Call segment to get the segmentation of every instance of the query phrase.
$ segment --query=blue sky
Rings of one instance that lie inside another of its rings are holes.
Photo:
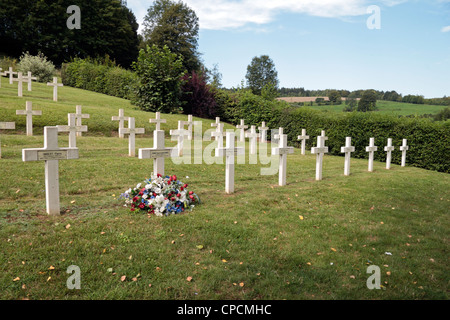
[[[247,66],[255,56],[268,55],[275,63],[281,87],[303,87],[307,89],[345,89],[352,90],[363,89],[394,90],[403,94],[420,94],[428,98],[450,96],[450,0],[260,0],[256,1],[242,0],[183,0],[196,12],[200,22],[199,47],[205,65],[210,68],[217,63],[225,88],[238,87],[245,78]],[[135,14],[140,25],[153,0],[128,0],[128,6]],[[368,29],[367,22],[379,22],[380,29]],[[369,6],[375,6],[380,9],[379,20],[373,10],[368,12]]]

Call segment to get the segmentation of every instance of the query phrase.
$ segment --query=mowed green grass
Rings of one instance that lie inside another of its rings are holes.
[[[407,103],[389,101],[385,101],[377,100],[377,106],[378,110],[374,112],[384,114],[405,116],[410,115],[414,115],[435,114],[442,110],[448,106],[430,105],[423,104],[423,105]],[[325,105],[319,106],[315,104],[312,106],[307,106],[313,109],[341,113],[346,106],[344,103],[340,105]]]
[[[278,187],[278,175],[261,175],[261,168],[268,168],[267,164],[236,164],[235,194],[226,195],[224,191],[225,165],[219,163],[179,164],[166,160],[166,173],[175,175],[200,196],[201,202],[190,213],[162,218],[131,213],[118,198],[122,192],[149,177],[153,167],[152,161],[128,157],[128,142],[113,135],[95,134],[95,123],[108,123],[119,106],[148,120],[150,113],[141,113],[126,101],[70,88],[62,88],[61,98],[72,93],[72,100],[55,104],[54,112],[42,115],[52,118],[58,108],[74,109],[75,104],[86,104],[91,110],[93,132],[77,139],[81,159],[60,161],[61,217],[50,217],[45,214],[44,164],[40,162],[21,162],[21,149],[43,146],[43,138],[39,129],[33,137],[1,131],[2,155],[0,170],[0,298],[9,299],[448,299],[448,236],[449,178],[446,174],[409,167],[394,166],[386,171],[384,163],[375,162],[375,172],[367,173],[367,159],[352,159],[351,176],[343,176],[344,158],[325,155],[323,181],[315,181],[315,155],[302,156],[297,148],[288,158],[287,186]],[[24,105],[24,101],[5,91],[4,81],[0,90],[0,109],[7,105],[8,116],[15,105]],[[369,265],[380,266],[382,289],[369,290],[366,286]],[[81,290],[69,290],[66,283],[70,275],[66,271],[73,264],[81,269]],[[51,91],[37,85],[35,101],[45,108],[52,108]],[[152,136],[137,137],[136,148],[153,146]],[[185,116],[166,115],[171,121],[165,130],[176,128],[176,120]],[[60,134],[60,146],[68,146],[68,135]],[[201,150],[211,150],[209,141],[204,141]],[[105,113],[106,121],[96,112],[95,108]],[[210,127],[210,120],[204,120],[203,129]],[[166,139],[168,147],[176,143]],[[0,121],[13,121],[9,116]]]

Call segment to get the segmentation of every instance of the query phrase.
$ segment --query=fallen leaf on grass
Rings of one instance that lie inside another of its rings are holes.
[[[240,283],[239,284],[240,287],[244,287],[244,283],[242,282]]]
[[[120,278],[121,282],[124,282],[126,280],[126,276],[124,275]]]
[[[53,266],[51,266],[47,269],[50,270],[54,270],[56,268]]]
[[[193,278],[190,276],[189,276],[185,279],[189,282],[191,282]]]
[[[301,215],[299,215],[300,220],[303,220],[305,218]]]
[[[19,281],[20,279],[20,277],[17,277],[13,279],[13,282]]]
[[[203,249],[203,245],[197,245],[196,248],[200,250]]]
[[[335,248],[331,248],[332,251],[336,252],[337,250]]]

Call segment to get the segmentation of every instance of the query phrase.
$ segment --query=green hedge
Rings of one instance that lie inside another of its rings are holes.
[[[358,158],[367,158],[368,154],[365,150],[371,137],[375,137],[375,145],[379,147],[375,155],[375,159],[379,161],[386,161],[386,155],[384,149],[388,138],[392,138],[395,149],[392,155],[392,163],[401,164],[401,153],[399,149],[403,139],[407,139],[409,147],[407,154],[407,165],[448,173],[450,169],[450,122],[434,122],[429,119],[417,118],[400,118],[395,116],[378,114],[371,112],[367,113],[359,112],[336,114],[322,112],[305,108],[285,108],[278,118],[277,127],[283,127],[292,145],[300,146],[296,136],[301,135],[301,129],[305,128],[310,138],[307,142],[308,149],[317,144],[317,136],[321,134],[321,130],[325,130],[328,137],[327,145],[331,155],[344,155],[339,151],[345,143],[345,137],[352,137],[352,145],[356,147],[352,157]]]
[[[110,61],[100,62],[88,59],[80,59],[76,58],[71,62],[63,64],[61,71],[61,75],[64,86],[65,85],[87,90],[127,99],[132,100],[133,98],[134,87],[136,84],[136,75],[131,71],[119,67]]]
[[[395,149],[392,155],[392,163],[401,164],[401,153],[399,149],[403,139],[408,139],[407,165],[448,173],[450,169],[450,121],[437,122],[426,118],[411,118],[380,114],[375,112],[330,113],[311,109],[307,107],[293,107],[282,101],[268,101],[243,89],[232,92],[220,90],[218,102],[224,116],[221,121],[227,121],[237,125],[241,119],[246,119],[246,124],[259,126],[263,120],[272,129],[284,128],[284,133],[288,135],[289,145],[299,147],[301,142],[296,139],[304,128],[310,137],[306,144],[309,149],[317,144],[317,137],[324,129],[329,139],[326,144],[329,148],[330,155],[344,156],[340,151],[345,142],[347,136],[352,137],[352,145],[356,147],[352,157],[358,158],[367,158],[369,154],[364,150],[373,136],[378,150],[375,154],[375,159],[382,162],[386,160],[386,153],[384,149],[388,138],[392,138]]]

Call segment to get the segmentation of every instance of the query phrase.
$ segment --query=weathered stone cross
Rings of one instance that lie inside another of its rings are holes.
[[[391,163],[391,155],[392,151],[396,148],[393,146],[392,145],[392,139],[388,137],[387,146],[384,147],[384,151],[388,152],[387,153],[386,164],[386,169],[390,169]]]
[[[170,135],[173,136],[177,137],[177,143],[178,141],[177,148],[177,153],[178,157],[182,157],[183,155],[184,141],[184,136],[189,137],[189,132],[183,128],[184,126],[183,121],[178,121],[178,129],[176,130],[170,130]]]
[[[403,139],[402,144],[402,146],[400,146],[400,151],[402,151],[401,166],[404,167],[405,167],[406,163],[406,151],[409,150],[409,146],[407,146],[407,139]]]
[[[302,129],[302,134],[298,136],[298,140],[301,140],[301,154],[304,155],[305,155],[306,145],[306,139],[307,141],[310,137],[307,135],[306,134],[306,129]]]
[[[81,105],[77,105],[76,108],[76,113],[74,113],[76,122],[77,127],[78,126],[82,126],[82,119],[89,119],[90,117],[90,115],[88,114],[83,114],[82,111],[82,107]],[[77,132],[77,137],[81,137],[82,136],[82,132]]]
[[[11,67],[9,67],[9,70],[4,72],[4,74],[5,76],[9,74],[9,84],[12,85],[14,80],[14,75],[18,74],[17,72],[13,72],[13,68]]]
[[[22,72],[18,72],[18,77],[13,79],[13,81],[18,82],[18,97],[23,97],[23,82],[27,82],[28,80],[24,77],[23,76]],[[30,79],[29,81],[31,81]]]
[[[24,162],[33,161],[45,161],[45,179],[46,201],[46,208],[48,215],[60,215],[60,204],[59,181],[59,160],[79,159],[78,148],[58,148],[58,127],[44,127],[44,148],[24,149],[22,151],[22,159]]]
[[[63,87],[64,85],[60,83],[58,83],[58,79],[57,77],[53,77],[53,82],[49,83],[47,83],[47,86],[53,86],[53,101],[58,101],[58,87]]]
[[[370,138],[369,146],[366,147],[366,152],[369,152],[368,169],[369,173],[373,171],[374,153],[375,152],[376,152],[378,147],[376,146],[375,145],[375,138]]]
[[[295,152],[293,147],[288,147],[287,144],[287,135],[283,134],[281,134],[279,138],[279,146],[275,148],[272,149],[272,154],[275,155],[279,155],[280,159],[279,160],[279,185],[281,186],[285,186],[286,184],[287,161],[287,154],[291,154]]]
[[[353,146],[351,146],[351,137],[346,137],[346,143],[344,147],[341,147],[341,153],[345,153],[345,157],[344,174],[345,175],[347,176],[350,175],[350,165],[351,153],[355,151],[355,147]]]
[[[88,130],[87,126],[79,126],[76,124],[75,115],[69,113],[68,116],[68,125],[59,125],[57,126],[58,130],[58,132],[69,132],[69,148],[76,148],[76,133],[79,132],[87,132]]]
[[[240,147],[235,147],[235,132],[226,132],[226,148],[216,148],[216,156],[221,157],[226,156],[226,162],[225,185],[225,191],[228,195],[234,193],[234,184],[235,164],[234,160],[236,155],[244,154],[244,148]]]
[[[42,111],[33,111],[32,108],[32,102],[27,100],[26,105],[26,110],[16,110],[16,115],[26,115],[26,132],[27,136],[33,136],[33,124],[32,117],[35,116],[40,116],[42,115]]]
[[[254,125],[252,125],[250,130],[245,133],[245,137],[249,138],[249,143],[250,147],[249,152],[250,155],[254,155],[257,154],[257,140],[260,136],[260,134],[256,132],[256,126]]]
[[[160,116],[160,112],[156,112],[156,119],[150,119],[149,122],[152,123],[156,123],[156,130],[161,130],[160,128],[160,124],[162,123],[166,123],[166,119],[161,119]]]
[[[119,109],[119,116],[114,116],[112,117],[112,121],[119,121],[119,128],[118,133],[119,131],[119,136],[120,138],[124,138],[124,136],[123,131],[121,134],[121,129],[125,129],[124,124],[125,121],[129,121],[129,117],[125,117],[124,114],[124,109]]]
[[[328,147],[325,146],[325,137],[323,132],[322,135],[317,137],[317,147],[312,147],[311,151],[312,154],[316,154],[316,180],[322,180],[323,157],[325,153],[328,153]]]
[[[266,122],[263,121],[261,127],[258,127],[258,128],[260,135],[260,142],[264,143],[267,142],[267,132],[270,128],[266,126]]]
[[[128,128],[123,128],[119,129],[119,134],[123,135],[128,134],[129,136],[129,156],[131,157],[135,157],[135,135],[138,134],[144,134],[145,132],[145,128],[135,128],[135,118],[133,117],[128,117]]]
[[[24,76],[24,77],[28,83],[28,91],[32,91],[32,80],[37,80],[37,77],[32,77],[32,75],[31,71],[28,71],[27,74],[27,76]]]
[[[15,129],[15,122],[0,122],[0,130],[11,130]],[[1,158],[1,140],[0,142],[0,160]]]
[[[153,172],[155,176],[159,173],[164,176],[166,171],[164,170],[165,164],[165,158],[171,157],[171,153],[174,148],[165,148],[165,136],[163,130],[154,130],[153,134],[154,134],[154,148],[143,148],[139,149],[139,159],[154,159],[153,164],[154,163],[153,167]]]
[[[240,142],[245,142],[245,129],[249,128],[248,127],[248,125],[245,125],[245,120],[243,119],[240,120],[240,125],[236,125],[236,128],[239,129],[240,129]]]

